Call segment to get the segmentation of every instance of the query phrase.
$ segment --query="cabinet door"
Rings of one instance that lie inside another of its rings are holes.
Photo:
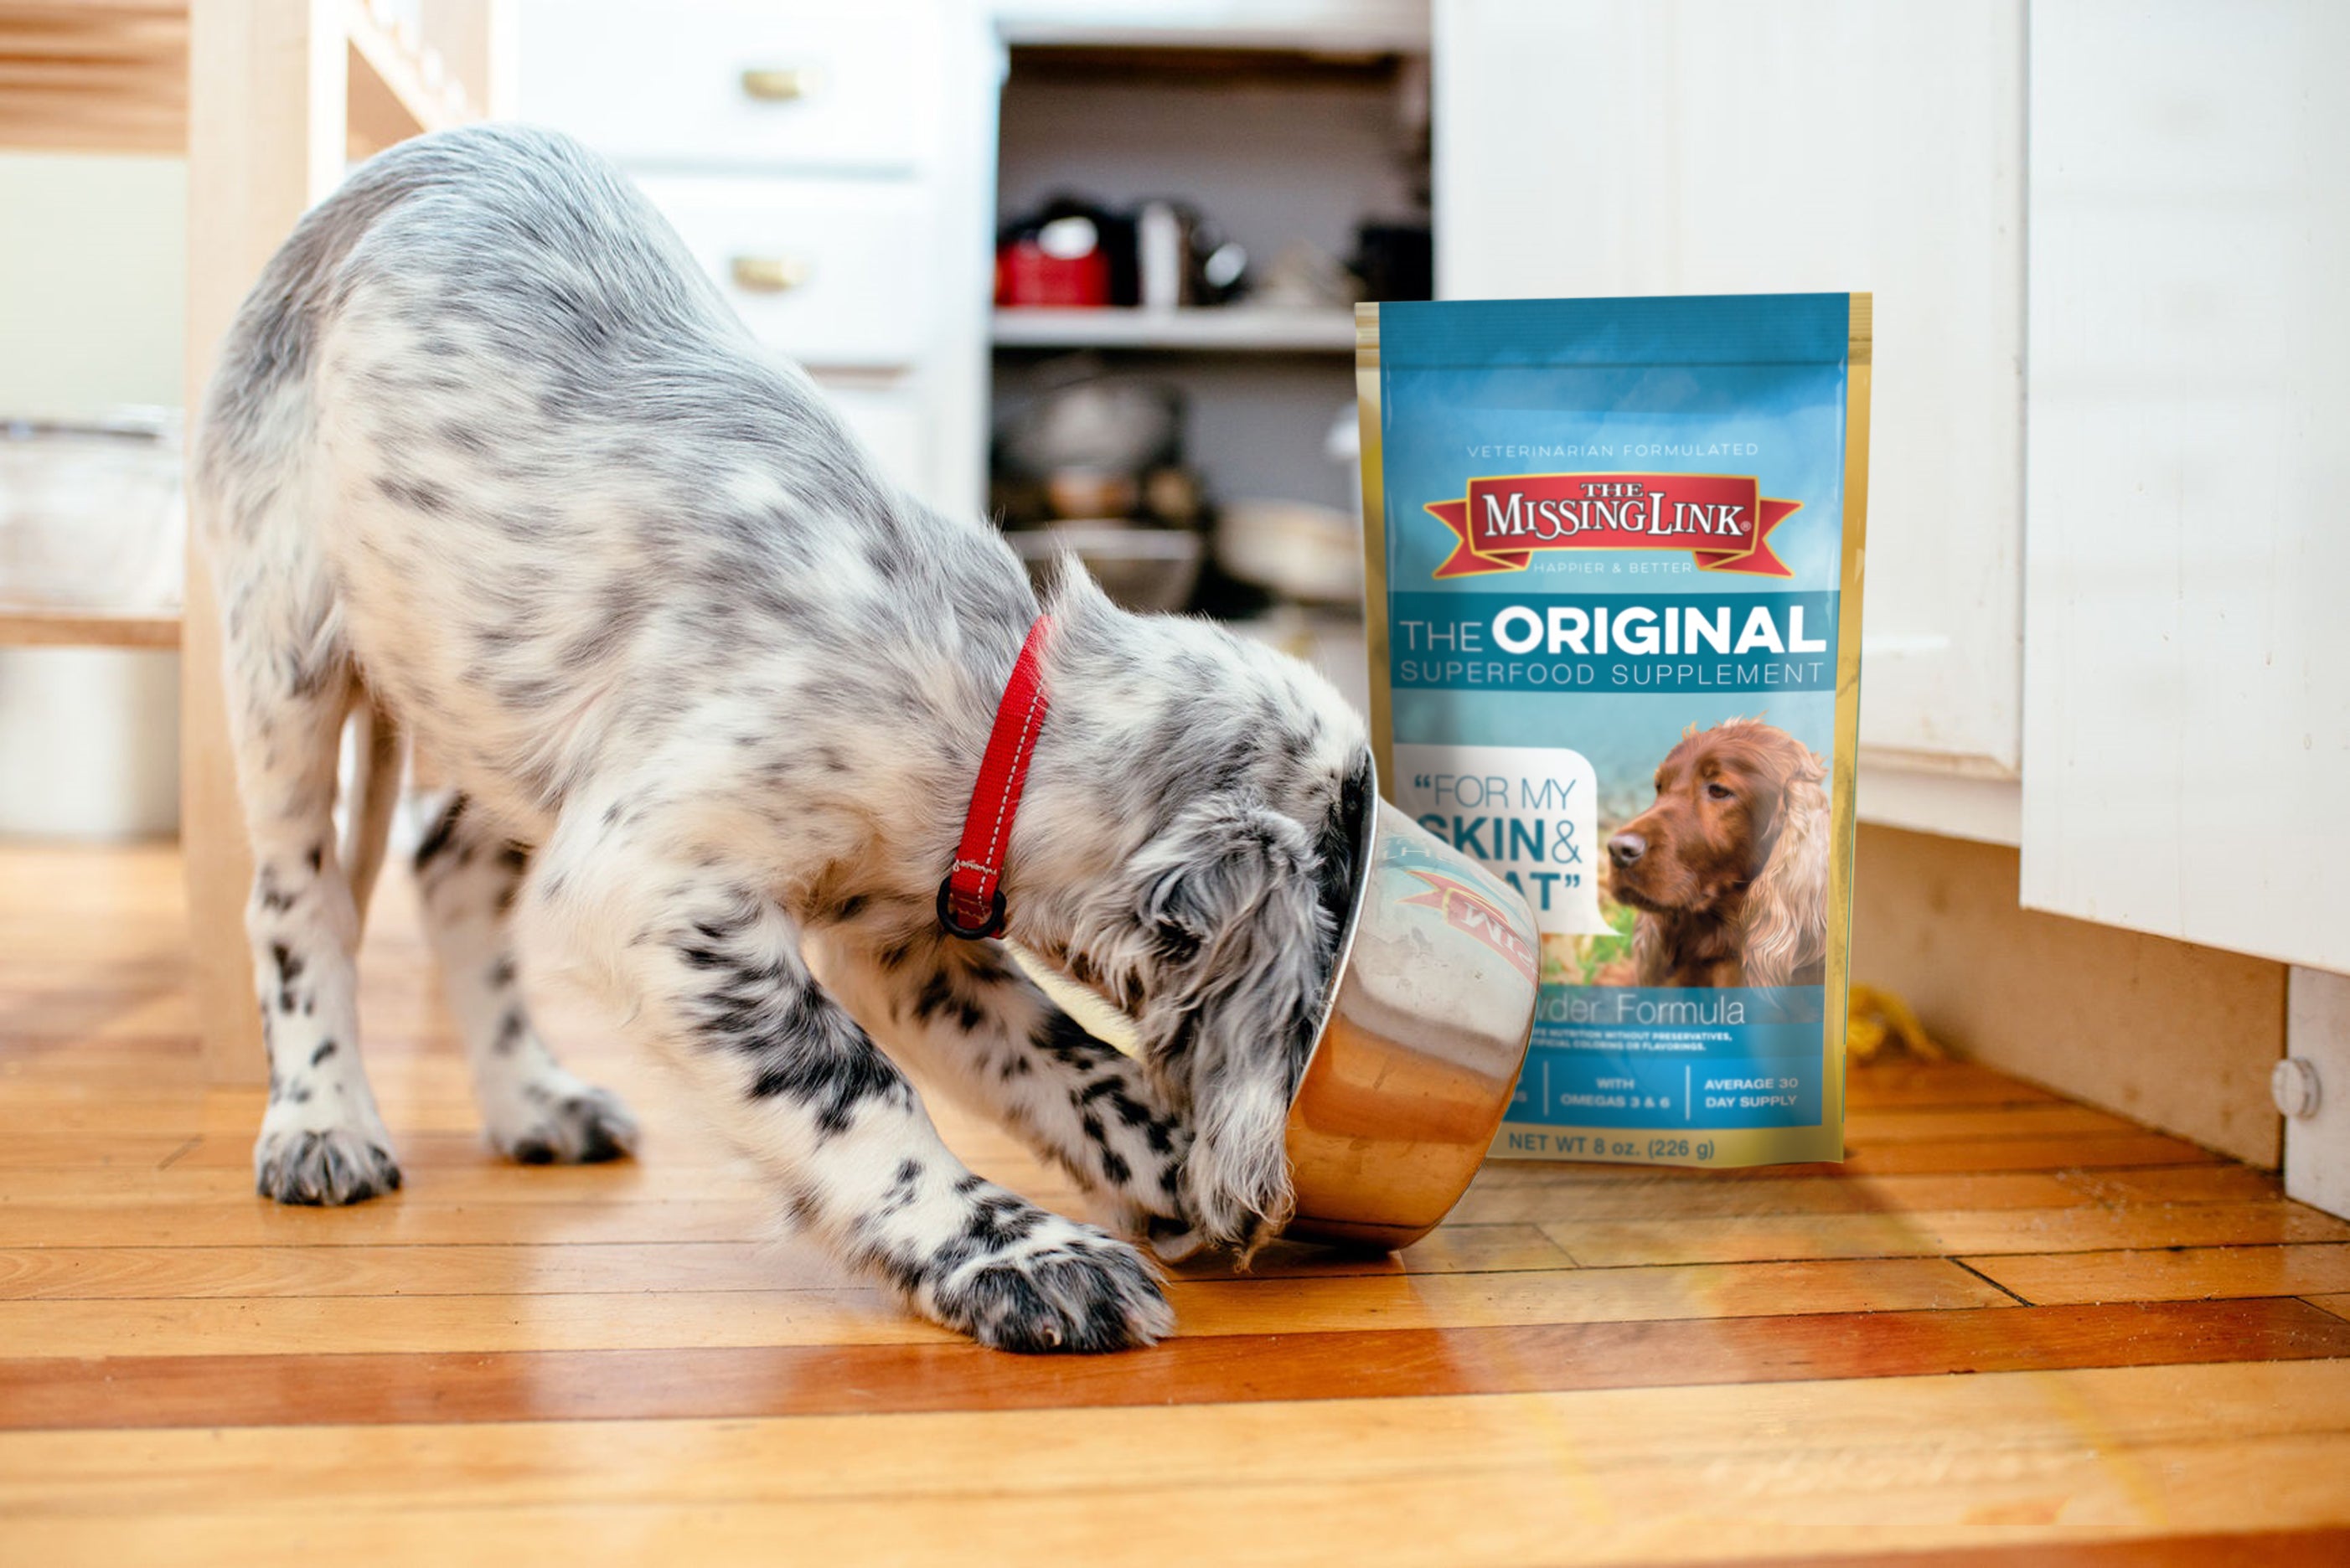
[[[1439,0],[1434,17],[1435,202],[1440,293],[1457,297],[1874,290],[1876,342],[1861,724],[1864,759],[1990,778],[2012,777],[2019,763],[2022,26],[2020,5],[1887,5],[1877,0],[1785,0],[1765,6],[1728,0]]]
[[[791,178],[742,179],[643,173],[637,181],[754,335],[814,369],[900,369],[919,363],[931,348],[936,332],[936,202],[926,189],[907,182]]]
[[[2331,0],[2274,0],[2220,8],[2179,0],[2039,0],[2032,6],[2028,546],[2022,892],[2028,905],[2334,971],[2350,971],[2350,828],[2343,803],[2350,757],[2350,296],[2344,293],[2350,209],[2342,156],[2350,146],[2350,10]]]
[[[934,0],[700,0],[653,7],[636,0],[528,0],[521,14],[518,109],[523,118],[567,129],[599,150],[632,164],[905,172],[936,160],[952,26]]]

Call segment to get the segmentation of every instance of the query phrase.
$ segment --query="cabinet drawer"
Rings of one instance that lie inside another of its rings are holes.
[[[703,0],[651,8],[636,0],[528,0],[523,13],[517,101],[521,118],[567,130],[617,159],[645,163],[882,170],[911,169],[936,145],[943,73],[942,29],[935,0],[864,0],[854,5],[815,0]]]
[[[758,337],[812,366],[888,368],[913,363],[926,346],[931,328],[933,221],[919,187],[889,182],[650,178],[638,182]]]

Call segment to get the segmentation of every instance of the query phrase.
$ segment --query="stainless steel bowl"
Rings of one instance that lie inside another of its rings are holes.
[[[1522,895],[1383,801],[1365,817],[1357,846],[1355,903],[1317,1038],[1291,1110],[1285,1136],[1297,1201],[1288,1237],[1333,1244],[1401,1249],[1431,1231],[1457,1202],[1485,1157],[1509,1104],[1528,1046],[1538,992],[1539,943],[1531,911]]]

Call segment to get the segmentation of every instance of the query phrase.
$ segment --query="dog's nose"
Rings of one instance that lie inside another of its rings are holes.
[[[1613,836],[1607,843],[1607,852],[1613,863],[1619,867],[1627,867],[1638,861],[1648,849],[1648,843],[1641,835],[1627,832]]]

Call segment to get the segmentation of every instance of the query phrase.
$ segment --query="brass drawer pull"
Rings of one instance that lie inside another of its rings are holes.
[[[806,258],[795,255],[742,256],[732,258],[729,270],[734,285],[744,291],[767,294],[780,294],[800,286],[807,281],[812,268]]]
[[[763,102],[794,102],[812,97],[821,84],[820,73],[810,67],[752,67],[742,72],[742,88],[748,97]]]

